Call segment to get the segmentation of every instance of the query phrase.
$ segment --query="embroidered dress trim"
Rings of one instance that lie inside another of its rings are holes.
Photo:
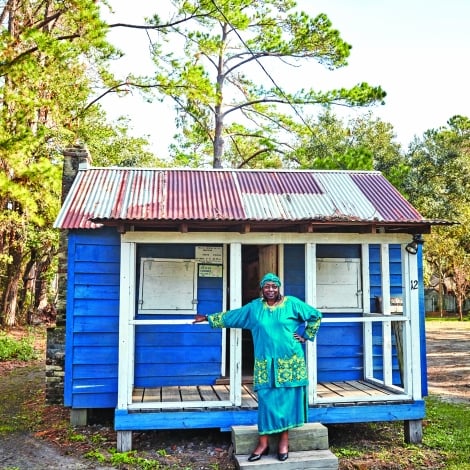
[[[222,313],[218,313],[208,316],[208,320],[212,328],[223,328],[224,324],[223,319],[226,314],[226,312],[220,312]]]
[[[315,337],[320,326],[321,320],[319,317],[314,323],[308,322],[306,327],[305,330],[305,337],[313,340]]]
[[[295,354],[290,358],[285,359],[279,358],[277,360],[277,364],[278,376],[277,380],[280,385],[285,384],[289,384],[301,382],[307,380],[308,376],[306,367],[304,359]]]
[[[255,359],[254,364],[254,371],[253,382],[254,386],[257,386],[269,384],[268,361],[269,360],[263,359],[264,360]]]
[[[286,300],[286,296],[283,296],[281,300],[279,302],[274,305],[270,306],[263,297],[263,300],[262,298],[263,306],[266,309],[272,310],[279,307],[283,306]]]

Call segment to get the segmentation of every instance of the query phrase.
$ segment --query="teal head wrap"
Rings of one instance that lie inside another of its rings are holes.
[[[279,287],[281,286],[281,282],[278,276],[272,273],[267,273],[262,279],[260,282],[260,288],[263,288],[266,283],[270,282],[275,284]]]

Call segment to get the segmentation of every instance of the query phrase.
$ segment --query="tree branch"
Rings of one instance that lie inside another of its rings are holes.
[[[121,27],[129,28],[133,29],[154,30],[159,30],[174,27],[193,19],[204,18],[211,15],[217,11],[213,10],[211,11],[199,14],[192,14],[187,17],[180,19],[176,21],[158,25],[139,25],[124,23],[116,23],[108,25],[110,28]]]
[[[39,50],[38,46],[35,46],[21,53],[10,61],[6,63],[4,62],[0,64],[0,76],[4,77],[7,73],[7,71],[1,71],[3,69],[10,67],[14,65],[26,56],[34,53]],[[76,33],[77,34],[68,35],[55,38],[55,40],[59,41],[66,40],[71,40],[80,37],[80,34]]]
[[[121,91],[126,91],[124,90],[119,90],[119,88],[125,86],[145,89],[156,88],[166,88],[166,86],[157,83],[153,84],[142,84],[126,81],[121,83],[120,83],[111,87],[104,92],[85,106],[82,110],[79,115],[83,115],[89,108],[95,104],[109,93],[113,93]],[[176,86],[176,88],[186,88],[182,85],[180,86]]]

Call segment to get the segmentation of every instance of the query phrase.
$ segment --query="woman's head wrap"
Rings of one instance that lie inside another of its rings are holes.
[[[260,288],[263,288],[266,283],[270,282],[275,284],[279,287],[281,286],[281,282],[278,276],[273,273],[268,273],[261,279],[260,284]]]

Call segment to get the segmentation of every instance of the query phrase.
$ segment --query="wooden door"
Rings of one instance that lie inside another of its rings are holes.
[[[265,246],[260,246],[259,249],[258,259],[259,261],[259,272],[261,279],[266,273],[271,272],[279,275],[278,270],[278,245],[267,245]]]

